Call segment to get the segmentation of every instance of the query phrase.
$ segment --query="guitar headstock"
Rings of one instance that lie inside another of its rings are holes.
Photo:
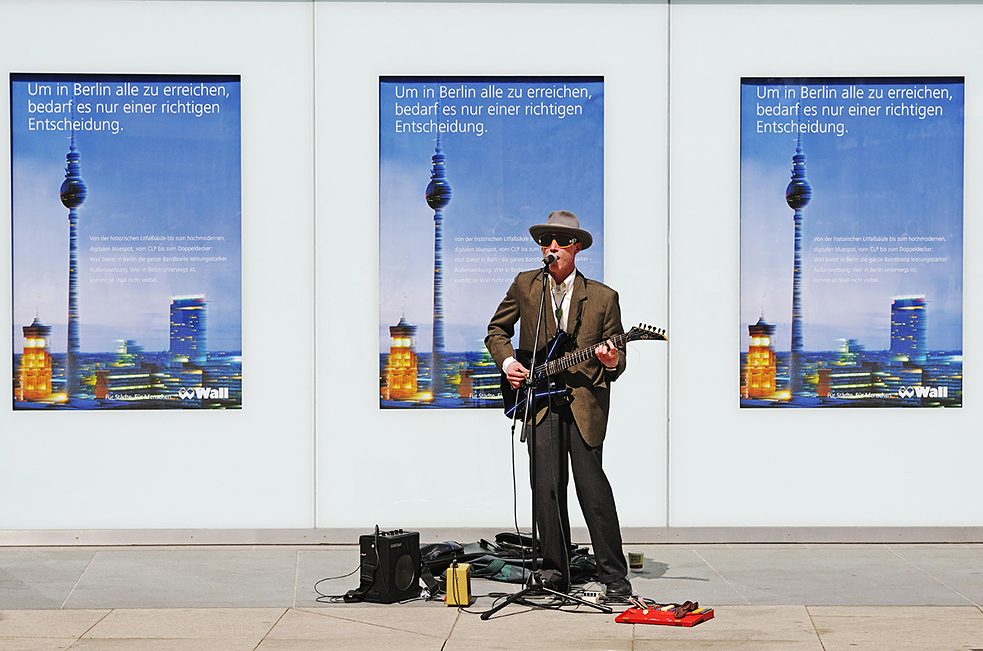
[[[640,323],[636,326],[632,327],[626,335],[626,341],[647,340],[656,340],[667,341],[666,331],[662,328],[658,328],[645,324]]]

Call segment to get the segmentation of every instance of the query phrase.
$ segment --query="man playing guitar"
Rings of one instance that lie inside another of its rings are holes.
[[[611,339],[624,334],[617,292],[601,283],[586,278],[574,268],[577,253],[592,246],[592,234],[580,228],[579,219],[569,211],[553,211],[544,222],[528,229],[546,257],[553,256],[547,268],[549,294],[538,340],[541,346],[554,338],[559,330],[566,332],[570,350],[595,343],[594,353],[554,378],[570,389],[569,394],[550,397],[552,407],[536,406],[536,435],[528,440],[535,446],[536,463],[534,480],[536,515],[542,548],[544,570],[554,570],[553,589],[568,593],[570,532],[567,502],[568,470],[572,467],[576,492],[589,531],[600,583],[605,584],[608,598],[628,598],[632,593],[613,493],[602,466],[602,446],[606,433],[611,385],[625,369],[624,342],[618,347]],[[536,340],[536,321],[542,295],[542,270],[531,270],[517,275],[490,322],[484,343],[514,389],[525,383],[530,371],[517,359],[523,351],[531,351]],[[519,352],[511,344],[516,322],[520,323]]]

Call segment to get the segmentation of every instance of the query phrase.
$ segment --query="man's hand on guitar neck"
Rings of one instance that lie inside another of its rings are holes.
[[[514,359],[510,364],[508,364],[505,372],[511,386],[516,389],[522,384],[529,375],[529,371],[521,363]]]
[[[617,367],[619,360],[620,351],[615,346],[611,339],[599,344],[595,350],[595,355],[602,365],[607,369],[611,370]]]

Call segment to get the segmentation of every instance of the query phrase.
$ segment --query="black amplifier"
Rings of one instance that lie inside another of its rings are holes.
[[[362,590],[368,587],[363,596],[364,601],[380,603],[391,603],[419,597],[421,592],[419,580],[421,563],[420,552],[419,533],[398,529],[391,531],[379,531],[374,534],[361,535],[359,539]]]

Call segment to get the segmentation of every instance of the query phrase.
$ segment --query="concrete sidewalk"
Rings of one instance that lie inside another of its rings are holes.
[[[0,649],[705,649],[983,649],[983,545],[815,545],[787,545],[629,545],[629,550],[645,552],[645,568],[631,576],[635,592],[661,602],[696,600],[715,609],[715,618],[693,628],[616,624],[613,617],[582,607],[560,611],[511,606],[487,622],[476,615],[519,586],[487,581],[473,582],[478,601],[466,611],[447,607],[440,601],[389,605],[317,603],[313,586],[320,578],[339,577],[358,568],[358,549],[353,546],[0,548]],[[358,585],[357,573],[319,583],[320,592],[337,596]]]

